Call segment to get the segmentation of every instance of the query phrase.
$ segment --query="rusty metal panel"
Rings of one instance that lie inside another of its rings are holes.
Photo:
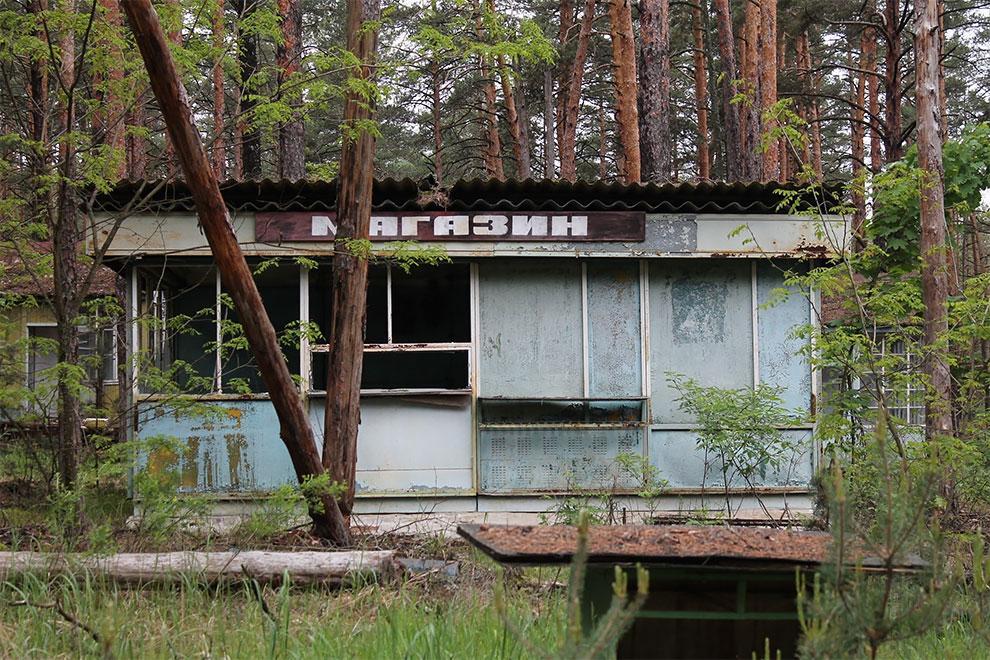
[[[506,260],[481,263],[479,268],[480,324],[479,347],[480,357],[479,374],[481,395],[489,397],[514,397],[583,396],[582,286],[580,264],[575,260]]]
[[[472,439],[470,396],[426,395],[420,396],[402,396],[362,397],[358,445],[356,488],[359,496],[409,494],[462,493],[472,491]],[[324,418],[324,400],[311,399],[310,418],[318,437],[322,437]]]
[[[637,262],[589,260],[587,264],[587,287],[589,354],[589,396],[594,397],[615,397],[640,395],[642,389],[640,315],[639,266]]]
[[[759,370],[761,382],[781,388],[783,401],[788,408],[806,413],[810,412],[811,390],[811,368],[806,355],[800,354],[807,341],[794,337],[794,330],[810,323],[810,307],[806,294],[792,288],[789,295],[783,299],[774,295],[774,290],[784,288],[784,276],[772,263],[762,262],[757,265],[757,273],[759,348]],[[772,306],[765,306],[770,300],[782,300]]]
[[[697,445],[697,434],[690,430],[653,430],[650,436],[649,451],[651,463],[660,469],[660,476],[668,481],[670,488],[699,488],[703,486],[719,489],[723,487],[722,465],[718,456],[705,454]],[[811,430],[793,429],[782,431],[794,444],[797,449],[784,461],[780,470],[760,475],[754,482],[752,486],[765,488],[780,487],[802,488],[810,485],[813,474],[814,455]],[[748,485],[739,477],[729,482],[731,488],[744,488]]]
[[[168,438],[174,440],[178,451],[163,448],[143,453],[139,458],[140,466],[148,465],[152,470],[178,469],[180,492],[238,492],[271,490],[283,484],[296,482],[288,454],[279,438],[279,426],[274,409],[268,400],[216,401],[211,404],[218,414],[205,416],[185,414],[161,402],[146,402],[138,405],[139,425],[137,439]]]
[[[651,379],[653,420],[657,423],[690,423],[691,419],[677,404],[678,393],[667,382],[668,373],[677,373],[695,379],[701,386],[731,388],[751,387],[753,383],[752,299],[750,265],[745,261],[723,260],[667,260],[649,262]]]
[[[620,470],[615,461],[617,453],[642,453],[643,430],[639,428],[572,429],[562,428],[524,428],[502,429],[479,429],[479,456],[480,480],[479,491],[488,494],[498,494],[529,491],[561,491],[584,488],[633,487],[632,478]]]

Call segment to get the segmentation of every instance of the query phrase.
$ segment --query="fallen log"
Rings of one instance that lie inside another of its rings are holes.
[[[125,583],[178,583],[191,578],[205,582],[256,580],[261,583],[280,583],[287,574],[293,584],[315,584],[346,585],[386,578],[397,571],[393,551],[300,552],[236,551],[230,552],[124,553],[111,555],[57,554],[30,552],[0,552],[0,582],[25,574],[40,574],[91,575]]]

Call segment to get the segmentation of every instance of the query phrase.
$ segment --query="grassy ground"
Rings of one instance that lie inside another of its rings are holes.
[[[32,577],[0,588],[0,657],[85,657],[146,658],[203,657],[258,658],[268,657],[377,658],[460,658],[467,653],[476,658],[532,658],[532,649],[553,649],[563,632],[563,605],[560,590],[527,580],[516,584],[506,595],[508,622],[497,612],[492,595],[494,571],[473,563],[456,583],[438,579],[334,591],[317,588],[265,588],[255,591],[251,585],[214,589],[191,583],[171,588],[128,588],[94,583],[81,579],[60,579],[51,584]],[[51,606],[58,604],[68,618]]]

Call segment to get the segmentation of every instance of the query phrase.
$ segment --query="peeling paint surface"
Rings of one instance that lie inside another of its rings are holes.
[[[688,430],[655,430],[651,432],[649,454],[651,463],[659,468],[661,477],[667,480],[671,488],[699,488],[703,485],[716,488],[723,487],[721,461],[714,455],[706,456],[697,446],[697,434]],[[785,459],[780,471],[761,474],[754,482],[754,487],[781,487],[804,488],[810,483],[813,473],[813,454],[811,432],[807,430],[788,430],[783,433],[793,441],[798,449]],[[737,478],[730,482],[730,487],[747,488],[744,480]],[[712,497],[719,497],[716,491]]]
[[[139,463],[145,462],[153,472],[177,468],[181,492],[243,492],[274,489],[283,484],[296,482],[290,458],[279,437],[279,424],[270,401],[251,401],[218,401],[222,414],[208,419],[190,416],[156,402],[143,403],[138,406],[139,420],[138,439],[161,437],[175,439],[180,449],[177,455],[162,447],[139,459]]]
[[[480,367],[482,396],[528,397],[567,396],[578,397],[583,394],[582,303],[581,270],[577,260],[529,260],[486,261],[480,265]]]
[[[785,287],[783,274],[770,263],[759,263],[758,268],[758,320],[760,353],[759,358],[761,382],[783,389],[781,396],[785,406],[792,410],[808,413],[810,408],[811,392],[811,367],[806,356],[799,353],[806,340],[794,336],[794,330],[810,323],[810,304],[805,294],[790,288],[791,295],[781,302],[772,306],[767,306],[767,301],[779,299],[773,295],[775,290]]]
[[[589,393],[591,397],[619,397],[640,395],[642,387],[641,366],[642,362],[641,349],[639,264],[635,262],[609,261],[588,261],[587,266],[589,346]]]
[[[668,373],[673,372],[693,378],[703,385],[731,388],[751,387],[753,381],[752,306],[750,264],[744,261],[726,260],[680,261],[650,261],[650,328],[652,408],[653,420],[657,423],[689,423],[693,420],[679,409],[677,392],[667,382]]]

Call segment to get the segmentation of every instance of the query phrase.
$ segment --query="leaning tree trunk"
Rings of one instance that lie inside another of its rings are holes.
[[[641,179],[640,141],[637,102],[637,86],[635,40],[633,30],[631,10],[631,0],[609,0],[609,13],[613,67],[613,73],[615,85],[620,154],[620,176],[625,183],[638,183]]]
[[[924,331],[926,350],[924,369],[928,379],[926,419],[926,436],[932,443],[953,433],[953,423],[951,401],[951,375],[944,351],[940,346],[948,330],[947,300],[949,291],[946,225],[944,202],[944,176],[939,117],[939,19],[936,0],[916,0],[914,49],[916,65],[917,140],[919,166],[923,176],[920,205],[922,270],[921,275],[924,310]]]
[[[280,175],[282,179],[296,181],[305,178],[305,132],[303,119],[298,109],[297,99],[301,96],[297,90],[291,90],[287,95],[285,87],[297,83],[293,78],[300,68],[302,56],[302,13],[300,0],[278,0],[278,8],[281,19],[281,41],[276,50],[276,63],[280,78],[279,94],[283,103],[288,102],[293,109],[291,118],[279,127],[279,153]]]
[[[227,291],[242,322],[245,335],[280,422],[280,436],[287,449],[300,484],[325,472],[318,453],[315,438],[301,397],[281,352],[275,330],[267,314],[253,277],[233,230],[228,212],[193,120],[192,108],[150,0],[121,0],[133,31],[186,181],[195,204],[200,223]],[[312,493],[308,501],[316,535],[340,545],[347,545],[350,540],[348,529],[335,499],[327,493]]]
[[[640,47],[639,86],[642,171],[644,179],[654,181],[668,181],[672,175],[670,117],[670,77],[671,73],[669,7],[669,0],[640,0]]]
[[[374,133],[367,129],[367,124],[374,119],[374,98],[365,98],[352,91],[345,97],[344,120],[345,127],[341,159],[337,214],[339,243],[333,259],[332,315],[328,364],[323,461],[334,481],[346,486],[346,492],[340,499],[341,510],[348,516],[353,509],[357,453],[357,438],[360,412],[359,403],[363,353],[363,333],[365,322],[368,267],[367,259],[350,250],[347,240],[368,240],[373,187],[374,163],[376,143]],[[364,83],[373,82],[378,38],[376,24],[380,15],[379,0],[347,0],[347,48],[358,64],[348,71],[348,77]],[[348,89],[363,89],[365,85],[349,85]]]
[[[722,69],[720,73],[721,85],[721,104],[724,127],[724,135],[726,159],[726,180],[737,181],[743,178],[741,147],[742,141],[740,122],[739,105],[732,102],[737,93],[735,81],[737,77],[732,19],[728,0],[712,0],[717,26],[719,57]]]

